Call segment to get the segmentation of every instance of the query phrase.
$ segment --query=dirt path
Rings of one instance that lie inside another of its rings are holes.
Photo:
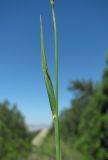
[[[40,131],[38,135],[33,139],[32,144],[36,146],[40,146],[42,143],[47,134],[48,134],[49,130],[48,128],[46,129],[42,129],[42,131]]]

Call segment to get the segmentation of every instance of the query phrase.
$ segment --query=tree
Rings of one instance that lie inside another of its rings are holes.
[[[108,67],[106,67],[103,74],[102,80],[99,85],[97,90],[96,90],[94,95],[92,96],[91,100],[85,109],[81,118],[81,121],[79,127],[80,138],[78,139],[77,144],[78,148],[83,152],[87,160],[89,159],[98,160],[108,160]]]
[[[74,91],[76,95],[74,99],[71,102],[71,108],[67,109],[61,113],[60,117],[61,125],[61,131],[62,135],[65,140],[70,142],[71,139],[72,143],[78,138],[75,137],[79,136],[79,132],[78,127],[80,123],[81,116],[85,109],[85,108],[87,105],[89,101],[95,90],[95,85],[94,87],[92,81],[80,81],[76,80],[78,81],[73,81],[71,82],[69,87],[67,88],[71,91]]]
[[[102,80],[96,84],[95,84],[91,81],[79,81],[79,80],[71,82],[69,88],[70,91],[74,91],[75,95],[75,96],[72,100],[71,104],[71,108],[67,109],[66,110],[62,112],[61,117],[60,115],[61,125],[62,135],[66,142],[70,143],[81,152],[83,153],[85,159],[83,160],[108,160],[108,58],[107,60],[107,67],[105,68],[103,73]]]
[[[17,160],[26,159],[28,154],[29,154],[31,146],[30,143],[29,139],[29,135],[27,129],[24,119],[24,118],[20,112],[18,110],[16,105],[12,106],[6,101],[2,103],[0,103],[0,160]]]

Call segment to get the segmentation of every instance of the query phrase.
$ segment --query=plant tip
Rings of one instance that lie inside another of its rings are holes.
[[[50,0],[51,5],[54,6],[54,0]]]
[[[42,16],[40,14],[40,22],[42,20]]]

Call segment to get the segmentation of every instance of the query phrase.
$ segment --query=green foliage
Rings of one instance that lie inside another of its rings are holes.
[[[106,67],[103,74],[102,79],[98,84],[98,85],[93,84],[93,82],[89,81],[78,81],[71,82],[69,89],[77,93],[73,100],[72,99],[71,108],[67,109],[68,110],[63,111],[60,117],[61,127],[62,138],[72,146],[76,148],[78,150],[84,155],[83,159],[86,160],[107,160],[108,158],[108,67]]]
[[[31,144],[30,146],[29,136],[26,125],[25,126],[24,118],[20,112],[18,110],[16,105],[12,106],[9,103],[5,102],[4,103],[0,103],[0,160],[19,160],[23,159],[23,160],[27,158],[28,154],[30,152]]]
[[[71,108],[66,110],[61,113],[60,117],[61,127],[61,131],[63,139],[70,141],[71,140],[72,142],[77,139],[76,138],[78,135],[79,137],[79,129],[78,127],[81,121],[81,116],[90,100],[91,100],[91,98],[95,90],[95,87],[94,87],[92,82],[91,81],[85,82],[87,81],[80,81],[76,80],[78,81],[74,81],[70,83],[69,89],[71,92],[71,90],[75,92],[76,93],[77,93],[75,97],[72,101],[71,104]]]
[[[53,133],[52,134],[48,134],[48,135],[45,139],[42,145],[43,146],[37,147],[35,148],[34,153],[37,155],[33,156],[37,158],[36,159],[34,158],[33,160],[54,160],[56,159],[55,152],[54,136]],[[64,160],[68,159],[66,160],[83,160],[83,158],[80,152],[77,151],[68,144],[62,140],[61,143],[62,155],[62,159]]]
[[[108,66],[108,53],[107,51],[106,58],[106,62]]]

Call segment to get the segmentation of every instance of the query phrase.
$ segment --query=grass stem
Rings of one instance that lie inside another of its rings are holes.
[[[56,21],[54,7],[54,0],[50,0],[50,1],[52,8],[53,25],[54,27],[54,39],[55,55],[55,64],[56,80],[56,84],[55,91],[54,91],[52,82],[49,72],[46,58],[46,54],[44,42],[44,37],[42,23],[42,19],[40,16],[40,22],[41,38],[41,45],[42,61],[42,66],[45,82],[48,95],[50,105],[53,117],[54,124],[55,130],[55,134],[56,150],[56,160],[61,160],[61,154],[60,137],[59,123],[58,108],[58,37],[57,32]]]

